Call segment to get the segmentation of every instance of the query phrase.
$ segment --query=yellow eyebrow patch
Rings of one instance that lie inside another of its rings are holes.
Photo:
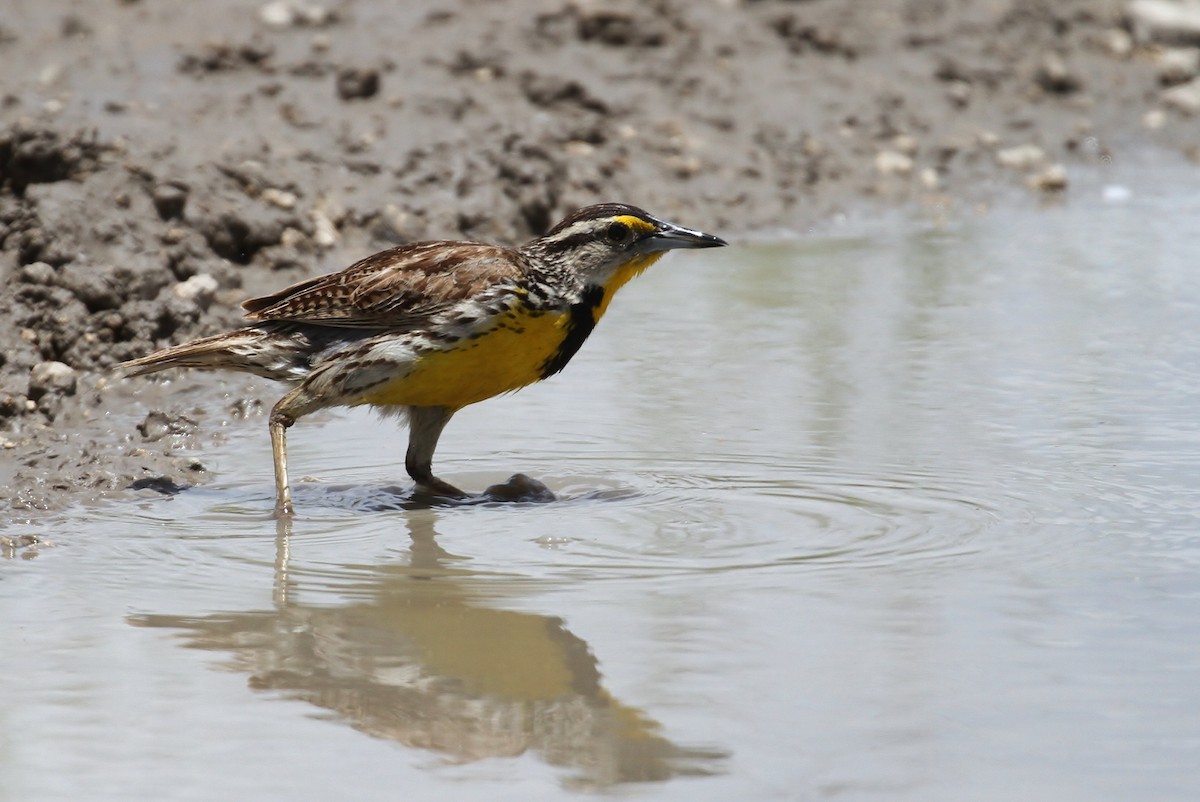
[[[622,223],[626,225],[633,231],[639,234],[649,233],[655,230],[656,226],[639,217],[632,215],[621,215],[613,218],[613,221]]]

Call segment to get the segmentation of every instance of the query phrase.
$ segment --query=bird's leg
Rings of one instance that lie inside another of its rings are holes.
[[[295,422],[293,418],[285,414],[273,411],[269,423],[273,456],[276,492],[276,503],[274,512],[275,518],[290,518],[294,513],[286,467],[286,429]]]
[[[315,393],[309,392],[307,380],[284,396],[272,409],[269,421],[269,428],[272,445],[276,492],[275,518],[283,519],[290,518],[294,513],[286,465],[286,430],[304,415],[326,406],[315,399]]]
[[[432,472],[432,459],[439,437],[455,410],[447,407],[411,407],[408,411],[410,434],[405,463],[407,472],[419,486],[440,495],[458,498],[468,497],[467,493],[434,476]]]

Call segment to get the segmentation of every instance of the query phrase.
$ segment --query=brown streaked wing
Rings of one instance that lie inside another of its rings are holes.
[[[277,320],[345,327],[372,328],[410,328],[457,302],[470,298],[499,283],[522,276],[522,255],[511,249],[472,243],[438,241],[402,245],[370,256],[341,271],[300,282],[271,295],[247,300],[242,305],[251,321]]]

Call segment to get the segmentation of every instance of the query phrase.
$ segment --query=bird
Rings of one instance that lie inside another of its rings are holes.
[[[290,385],[290,389],[272,408],[268,419],[275,478],[275,518],[291,518],[295,511],[288,479],[286,432],[298,419],[324,408],[362,405],[408,418],[409,436],[404,467],[419,489],[457,500],[471,495],[434,475],[431,462],[441,434],[452,416],[462,408],[554,376],[573,358],[607,310],[615,292],[671,250],[727,246],[725,239],[663,220],[633,205],[603,202],[575,210],[542,235],[517,248],[445,239],[401,244],[365,258],[339,271],[301,281],[274,293],[244,301],[245,327],[169,347],[117,365],[120,374],[134,376],[182,367],[246,372]]]

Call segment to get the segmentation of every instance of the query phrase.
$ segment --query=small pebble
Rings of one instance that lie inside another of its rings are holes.
[[[339,71],[336,81],[337,94],[342,100],[363,99],[372,97],[378,93],[380,85],[380,80],[378,71],[370,69],[347,68]]]
[[[319,209],[314,209],[311,213],[311,217],[314,227],[313,241],[319,246],[325,248],[332,247],[338,240],[338,234],[335,225],[326,213]]]
[[[970,101],[973,90],[971,84],[965,81],[957,80],[947,83],[946,90],[947,97],[953,105],[961,108],[966,106]]]
[[[20,278],[23,283],[47,285],[53,283],[56,275],[54,268],[50,265],[44,262],[34,262],[24,266],[21,270]]]
[[[153,410],[148,413],[143,421],[136,426],[146,441],[157,441],[169,435],[179,435],[189,433],[195,429],[196,422],[182,415],[173,417],[160,410]]]
[[[174,294],[180,299],[193,302],[198,306],[205,309],[210,305],[218,288],[218,281],[209,274],[195,274],[184,281],[176,284],[172,289]]]
[[[1149,130],[1157,130],[1163,128],[1166,123],[1167,119],[1166,113],[1160,109],[1153,109],[1146,112],[1142,118],[1142,125]]]
[[[907,156],[913,156],[917,153],[918,147],[917,139],[907,134],[899,134],[893,138],[892,143],[893,148],[898,152]]]
[[[1134,34],[1139,41],[1169,44],[1200,44],[1200,4],[1175,0],[1134,0],[1128,4],[1126,11]]]
[[[1200,76],[1189,81],[1167,89],[1161,93],[1162,102],[1169,108],[1187,115],[1200,114]]]
[[[282,209],[289,210],[295,207],[298,199],[294,193],[274,188],[267,188],[262,191],[261,197],[265,202]]]
[[[1112,55],[1121,58],[1129,57],[1133,48],[1133,38],[1128,32],[1120,28],[1114,28],[1105,32],[1099,43],[1105,49]]]
[[[875,158],[875,166],[877,171],[884,175],[908,175],[913,170],[913,159],[909,156],[894,150],[886,150],[878,153]]]
[[[31,369],[29,380],[28,395],[33,401],[49,394],[68,395],[75,395],[77,384],[77,372],[71,367],[61,362],[53,361],[40,362]]]
[[[1054,164],[1030,178],[1028,182],[1031,188],[1046,193],[1052,193],[1064,191],[1068,185],[1068,180],[1066,170],[1062,165]]]
[[[1186,82],[1200,74],[1200,48],[1166,48],[1159,53],[1155,59],[1158,67],[1158,81],[1165,86],[1172,86]]]
[[[1027,170],[1044,162],[1046,157],[1045,153],[1039,146],[1027,144],[1001,150],[996,153],[996,160],[999,165],[1012,169]]]
[[[279,28],[306,26],[318,27],[330,24],[336,20],[336,13],[328,8],[313,4],[284,0],[277,0],[261,7],[259,11],[260,22],[270,27]]]
[[[152,198],[155,208],[161,219],[168,220],[182,217],[186,204],[188,193],[187,186],[176,182],[159,183],[154,189]]]
[[[1045,91],[1057,94],[1068,94],[1078,91],[1082,86],[1081,79],[1069,70],[1062,58],[1057,53],[1049,53],[1043,59],[1035,75],[1035,81]]]
[[[296,15],[290,4],[284,0],[276,2],[271,2],[261,7],[259,13],[260,20],[268,26],[281,28],[290,26],[295,23]]]

